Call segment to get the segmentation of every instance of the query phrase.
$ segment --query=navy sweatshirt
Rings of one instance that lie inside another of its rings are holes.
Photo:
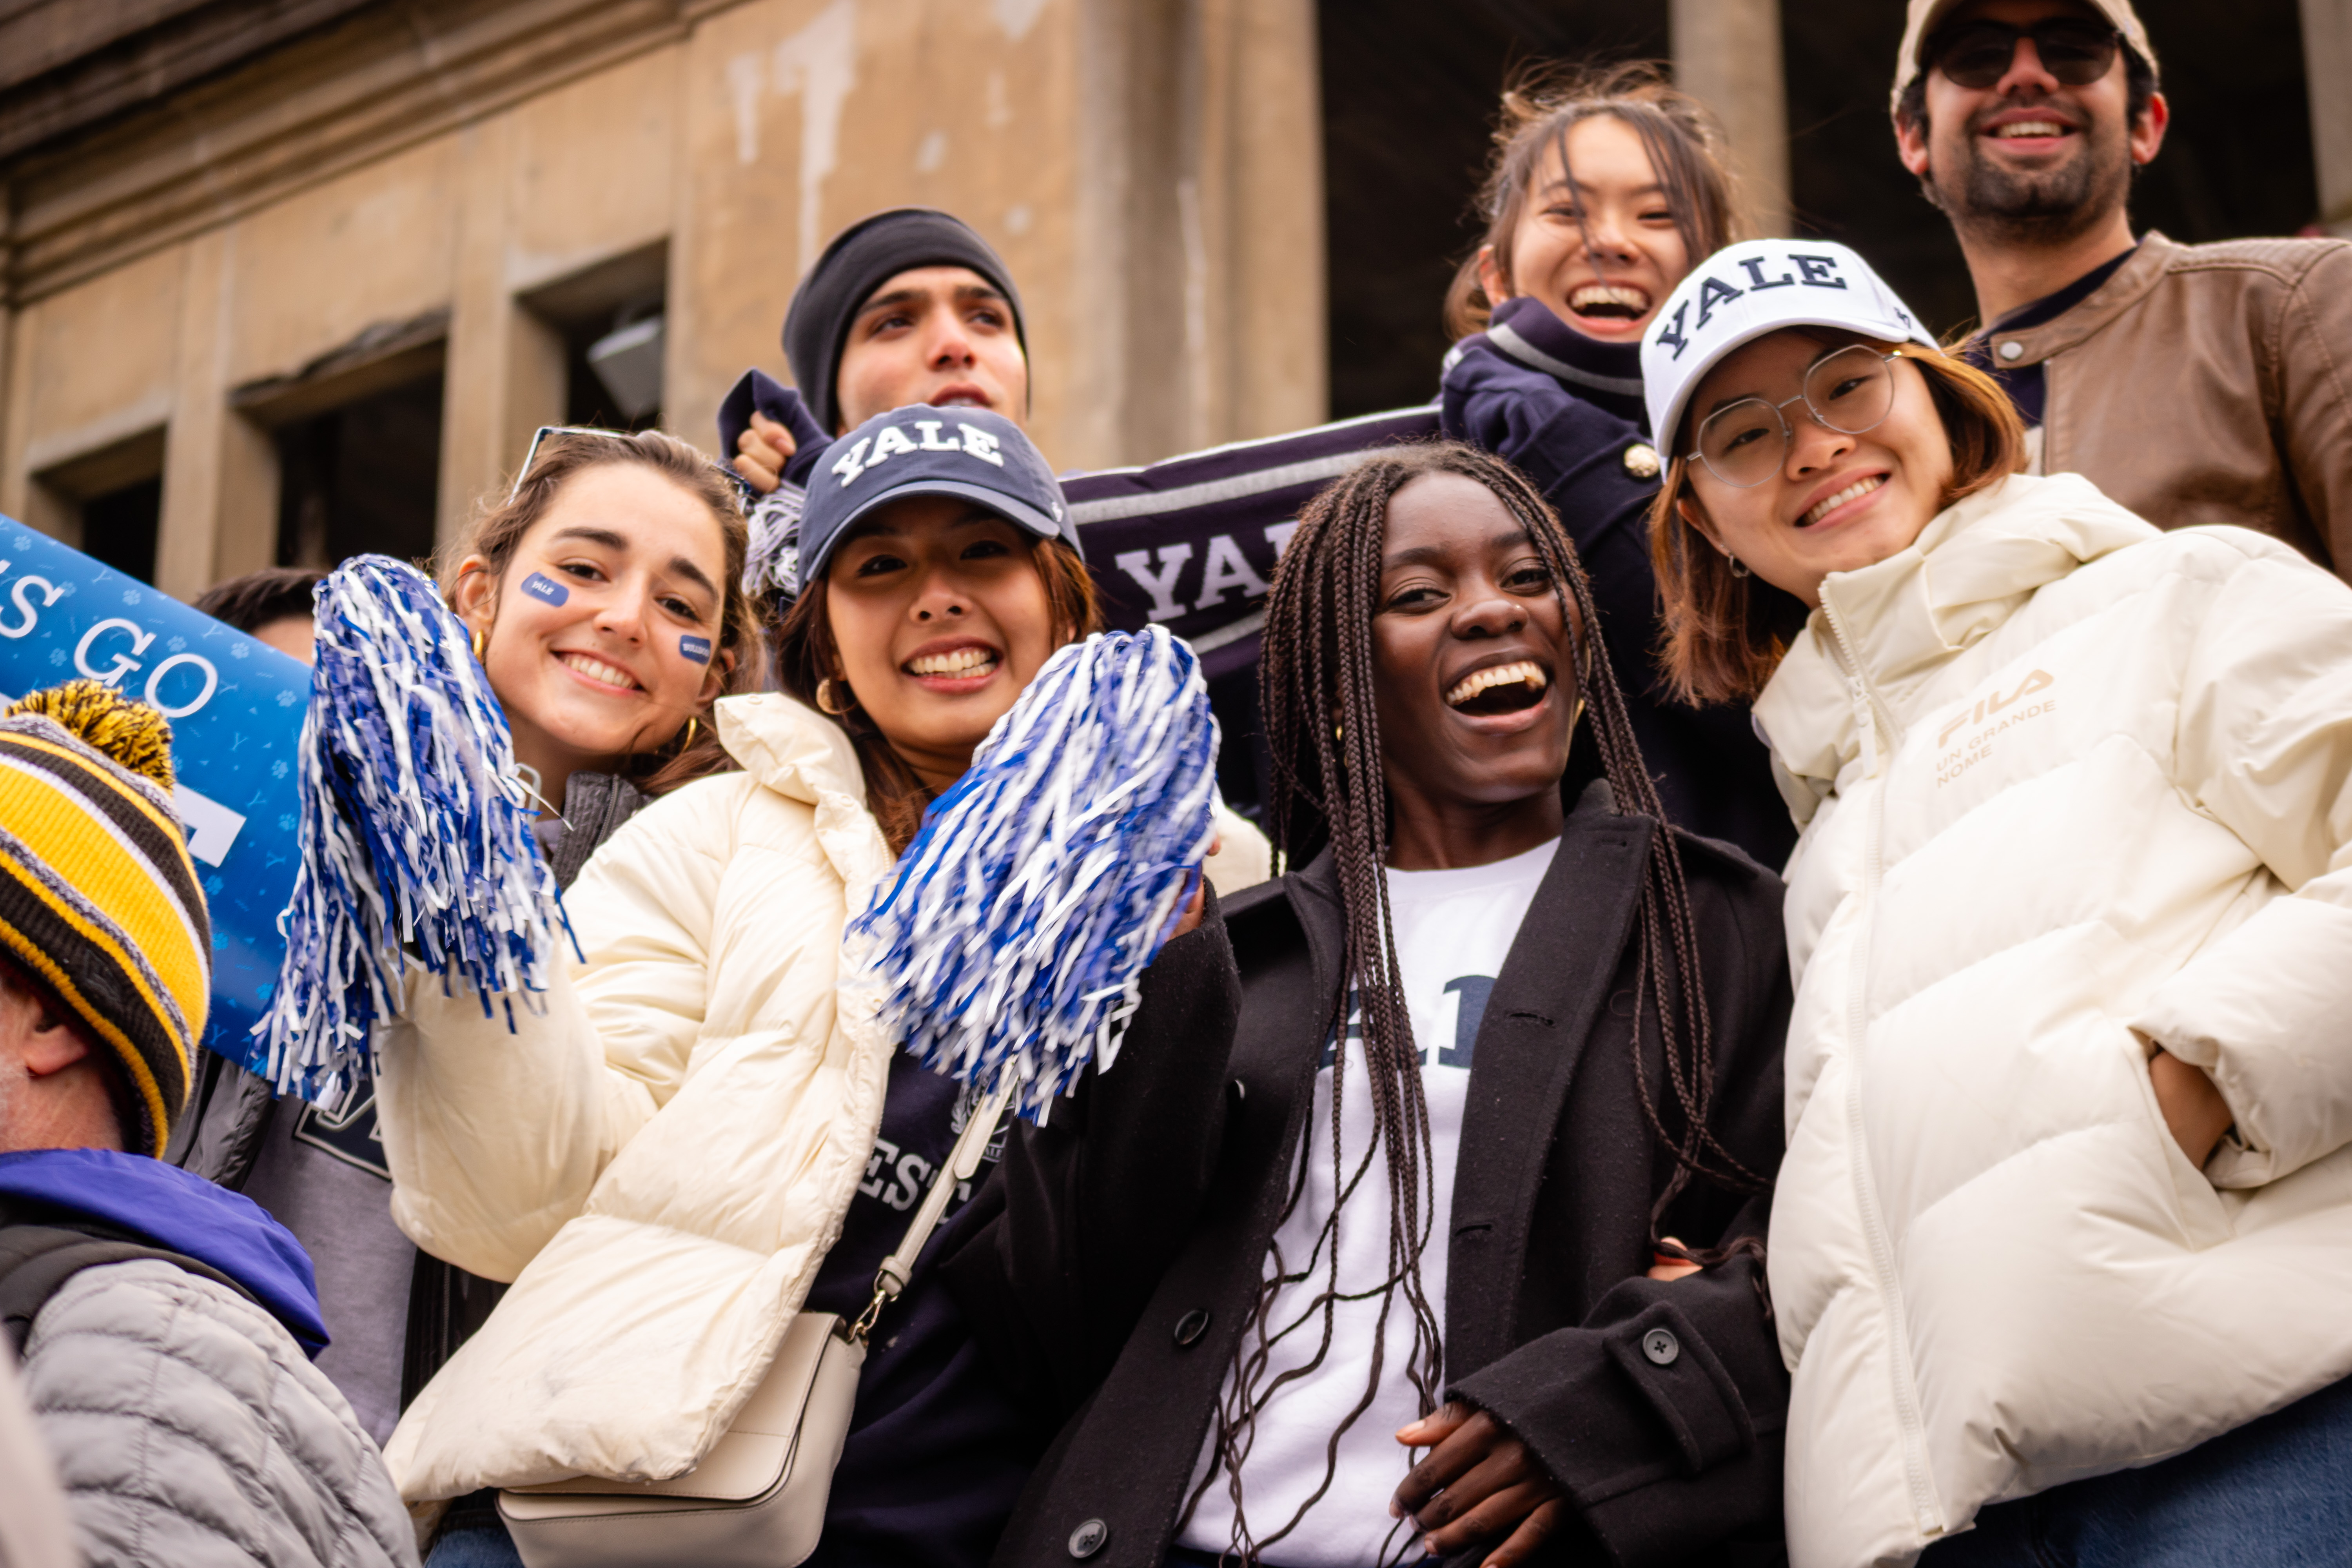
[[[1503,457],[1525,472],[1558,510],[1589,574],[1609,658],[1627,698],[1631,722],[1669,818],[1688,831],[1735,844],[1769,868],[1783,866],[1797,833],[1769,772],[1768,755],[1743,705],[1690,709],[1666,692],[1657,661],[1657,591],[1650,562],[1646,513],[1658,490],[1661,461],[1649,444],[1637,345],[1603,343],[1570,329],[1537,300],[1521,298],[1501,305],[1486,331],[1461,340],[1447,358],[1441,399],[1443,433]]]

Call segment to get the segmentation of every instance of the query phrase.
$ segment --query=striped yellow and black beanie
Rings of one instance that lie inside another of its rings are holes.
[[[123,1077],[124,1147],[160,1155],[188,1094],[194,1049],[205,1027],[209,1000],[211,941],[207,910],[172,801],[171,730],[162,714],[92,680],[79,680],[24,698],[0,716],[0,949],[55,991],[118,1060]]]

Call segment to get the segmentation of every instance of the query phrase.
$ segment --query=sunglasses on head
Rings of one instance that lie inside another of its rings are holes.
[[[511,503],[530,474],[542,447],[551,437],[572,435],[593,437],[618,441],[626,441],[635,432],[592,426],[541,426],[537,428],[525,458],[512,482],[508,500]],[[705,461],[730,481],[741,505],[748,510],[761,497],[731,467],[706,457]]]
[[[2063,86],[2083,87],[2103,79],[2111,68],[2122,39],[2113,26],[2084,18],[2061,17],[2042,20],[2024,28],[1991,21],[1969,21],[1937,33],[1923,54],[1927,66],[1961,88],[1979,90],[1993,87],[2011,70],[2020,40],[2031,38],[2042,68]]]

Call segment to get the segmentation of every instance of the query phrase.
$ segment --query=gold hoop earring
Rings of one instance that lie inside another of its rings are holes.
[[[682,731],[677,749],[681,753],[691,748],[694,743],[699,726],[698,716],[690,714],[688,723]]]
[[[834,706],[832,701],[835,682],[830,679],[822,679],[817,684],[814,694],[815,704],[822,712],[835,718],[845,717],[850,710],[853,704],[845,703],[839,707]]]
[[[487,632],[481,628],[478,628],[473,631],[470,641],[472,652],[478,663],[486,663]]]

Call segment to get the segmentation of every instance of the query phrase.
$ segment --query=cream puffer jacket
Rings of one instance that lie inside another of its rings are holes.
[[[549,991],[544,1015],[486,1019],[478,999],[443,996],[436,981],[412,985],[406,1016],[384,1037],[378,1104],[398,1224],[426,1251],[513,1289],[406,1412],[385,1451],[394,1477],[411,1503],[581,1474],[635,1479],[669,1478],[697,1464],[757,1384],[835,1237],[875,1143],[893,1045],[868,1013],[837,1004],[835,984],[844,924],[893,865],[844,731],[788,697],[768,694],[723,700],[715,719],[721,742],[745,770],[685,786],[639,813],[598,851],[565,900],[584,960]],[[1271,859],[1262,835],[1222,812],[1223,846],[1208,869],[1220,892],[1264,880]]]
[[[1769,1268],[1784,1353],[1794,1374],[1786,1475],[1788,1539],[1797,1568],[1901,1564],[1993,1502],[2169,1456],[2352,1374],[2352,589],[2263,535],[2221,527],[2160,534],[2074,476],[2012,479],[1938,515],[1908,551],[1837,576],[1756,707],[1804,831],[1790,866],[1787,918],[1798,993],[1786,1060],[1790,1142],[1773,1212]],[[2209,1070],[2237,1118],[2234,1132],[2200,1173],[2168,1134],[2153,1100],[2146,1041]]]

